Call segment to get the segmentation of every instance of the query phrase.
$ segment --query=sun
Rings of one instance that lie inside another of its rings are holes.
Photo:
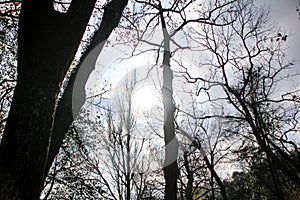
[[[154,107],[160,105],[162,101],[160,99],[159,89],[154,86],[150,85],[141,85],[134,90],[132,97],[133,108],[138,112],[145,112],[149,111]]]

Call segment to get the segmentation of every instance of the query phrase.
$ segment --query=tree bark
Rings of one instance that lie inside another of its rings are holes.
[[[55,123],[51,145],[49,152],[49,157],[46,169],[48,170],[51,166],[53,160],[57,154],[64,137],[64,135],[68,130],[69,126],[72,122],[76,114],[73,109],[78,111],[83,104],[85,100],[85,85],[88,79],[90,74],[94,69],[95,64],[98,57],[101,52],[104,45],[109,36],[113,30],[118,24],[122,15],[124,9],[128,2],[128,0],[112,0],[111,2],[104,6],[104,12],[101,23],[99,29],[95,33],[91,40],[90,45],[87,50],[82,56],[78,65],[78,69],[74,72],[70,78],[69,83],[57,107],[56,115],[55,119]],[[74,93],[77,93],[76,97],[73,97]],[[80,74],[80,78],[76,77]]]
[[[204,156],[204,160],[209,169],[217,183],[220,188],[221,193],[223,200],[229,200],[225,187],[222,181],[215,170],[213,165],[212,165],[207,157],[208,156]]]
[[[248,107],[242,97],[236,92],[227,84],[226,85],[227,90],[236,97],[242,108],[244,113],[243,114],[246,120],[250,126],[257,142],[262,150],[266,153],[267,156],[275,167],[280,170],[296,185],[300,186],[300,178],[298,175],[300,171],[298,166],[294,163],[292,159],[288,156],[277,146],[270,140],[265,132],[263,127],[264,119],[261,118],[259,112],[255,106],[248,109]],[[275,153],[270,146],[270,145],[274,147]],[[252,115],[250,109],[253,109]]]
[[[185,151],[183,156],[184,160],[184,166],[186,170],[187,174],[187,179],[188,179],[186,188],[185,192],[185,196],[186,200],[192,200],[193,198],[193,189],[194,175],[194,171],[193,171],[190,169],[189,160],[188,158],[189,154],[187,151]]]
[[[164,131],[165,153],[164,173],[165,181],[166,181],[165,188],[165,200],[172,200],[177,199],[177,180],[179,175],[179,171],[177,163],[178,149],[178,142],[176,138],[175,133],[174,117],[175,107],[172,94],[173,94],[172,85],[173,73],[170,67],[169,62],[171,56],[169,51],[165,50],[164,54],[163,69],[163,84],[162,91],[163,97],[164,119],[164,128],[163,126]]]
[[[73,0],[67,14],[62,14],[53,10],[52,1],[27,0],[23,2],[20,16],[18,38],[18,77],[13,99],[2,141],[0,148],[0,199],[39,199],[40,194],[45,176],[55,156],[58,152],[64,135],[73,119],[72,114],[72,97],[71,86],[68,86],[66,93],[56,109],[56,101],[60,83],[63,79],[70,66],[79,45],[94,6],[96,0]],[[101,36],[106,39],[114,27],[110,25],[102,28]],[[105,23],[118,24],[120,18],[106,19]],[[128,1],[119,1],[113,0],[114,4],[109,5],[116,6],[123,10],[120,5]],[[115,7],[107,9],[110,13],[116,13]]]
[[[160,4],[160,16],[162,24],[164,40],[163,66],[163,81],[162,92],[164,115],[164,128],[163,126],[164,134],[165,150],[165,154],[164,169],[163,167],[165,182],[166,180],[165,187],[165,195],[164,200],[173,200],[177,199],[177,180],[179,175],[179,171],[177,162],[178,150],[178,143],[177,139],[175,135],[175,124],[174,122],[175,118],[174,114],[175,108],[173,97],[173,88],[172,84],[173,78],[173,71],[171,70],[170,63],[171,56],[170,47],[170,36],[167,31],[162,9]]]

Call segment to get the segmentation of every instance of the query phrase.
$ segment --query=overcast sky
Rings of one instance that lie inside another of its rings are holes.
[[[278,26],[285,28],[286,28],[287,33],[291,33],[292,35],[288,38],[287,43],[287,47],[289,47],[288,52],[288,56],[297,59],[298,66],[300,69],[300,53],[299,55],[300,49],[300,21],[298,13],[296,11],[297,6],[299,6],[299,0],[264,0],[267,4],[271,4],[271,17],[278,22]]]

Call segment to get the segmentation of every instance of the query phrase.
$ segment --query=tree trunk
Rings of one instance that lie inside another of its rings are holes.
[[[172,94],[173,94],[172,85],[173,73],[170,68],[169,61],[171,56],[169,51],[165,50],[164,54],[163,71],[163,83],[162,92],[163,96],[164,118],[164,128],[163,126],[164,132],[165,152],[164,175],[166,183],[165,188],[165,200],[173,200],[177,199],[177,181],[179,173],[177,162],[178,150],[178,142],[175,135],[174,117],[175,107]]]
[[[189,160],[188,158],[189,154],[187,151],[185,151],[183,156],[184,158],[184,164],[187,174],[187,179],[188,179],[187,183],[186,190],[185,194],[186,200],[192,200],[193,198],[193,189],[194,175],[194,171],[193,171],[190,169]]]
[[[162,92],[164,115],[164,132],[165,152],[164,174],[165,182],[166,180],[165,187],[165,195],[164,200],[173,200],[177,199],[177,180],[179,175],[179,171],[177,163],[178,149],[178,143],[177,139],[175,135],[175,123],[174,125],[175,115],[174,117],[175,107],[173,97],[173,89],[172,85],[173,77],[173,73],[170,67],[171,52],[170,51],[170,37],[167,32],[161,5],[160,6],[160,13],[163,31],[164,39],[163,69],[163,81]]]
[[[57,154],[60,146],[63,140],[64,136],[73,120],[74,115],[78,114],[73,109],[78,111],[83,104],[85,100],[85,85],[88,79],[91,72],[93,71],[98,57],[101,52],[106,40],[107,40],[113,30],[118,24],[122,15],[124,9],[128,2],[128,0],[113,0],[104,6],[104,12],[100,26],[92,38],[91,43],[87,50],[83,55],[80,60],[79,67],[70,78],[69,83],[58,105],[55,119],[53,135],[52,141],[49,151],[49,157],[46,169],[48,171],[51,166],[53,160]],[[76,77],[80,74],[80,78]],[[74,98],[74,90],[76,94]],[[75,105],[78,108],[74,108]]]
[[[71,63],[83,34],[93,8],[95,0],[85,3],[79,0],[75,0],[72,5],[68,14],[64,15],[54,11],[51,1],[44,1],[32,0],[23,2],[19,25],[18,40],[18,77],[11,108],[4,133],[0,151],[0,157],[2,168],[0,172],[1,182],[1,199],[11,199],[9,192],[14,192],[19,199],[38,199],[42,189],[45,172],[45,164],[47,159],[49,143],[51,139],[53,120],[53,115],[56,102],[56,96],[59,90],[58,84],[63,78]],[[4,180],[3,176],[8,176],[8,179]]]
[[[62,14],[53,10],[52,1],[27,0],[23,2],[20,18],[18,37],[18,78],[10,111],[0,148],[0,199],[39,199],[40,194],[45,176],[55,156],[58,152],[64,135],[72,120],[72,99],[69,85],[63,99],[59,104],[56,112],[56,100],[59,89],[59,84],[63,79],[70,66],[79,45],[94,6],[96,0],[85,1],[83,0],[73,0],[71,5],[67,14]],[[115,14],[115,18],[106,19],[106,23],[116,24],[120,18],[117,18],[117,10],[109,8],[108,12]],[[102,38],[107,38],[114,27],[108,26],[109,28],[103,27]],[[121,9],[121,5],[128,1],[114,1],[113,6],[117,5]]]
[[[204,160],[210,171],[212,175],[216,181],[217,183],[220,188],[220,190],[223,200],[229,200],[225,187],[222,181],[219,176],[215,170],[213,165],[210,163],[208,158],[206,157],[208,156],[204,156]]]

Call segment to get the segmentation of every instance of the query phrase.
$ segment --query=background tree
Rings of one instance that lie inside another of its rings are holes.
[[[104,94],[98,95],[94,95],[88,98],[80,115],[74,123],[74,128],[68,134],[61,152],[52,166],[43,191],[44,199],[48,197],[55,198],[62,198],[65,189],[70,197],[76,196],[76,198],[137,199],[160,196],[153,191],[149,192],[149,187],[153,188],[158,185],[159,179],[163,178],[159,172],[153,170],[151,166],[160,164],[155,158],[157,157],[152,142],[154,138],[148,138],[141,132],[147,132],[147,129],[140,130],[138,126],[141,124],[133,99],[136,88],[137,79],[134,71],[127,78],[120,83],[121,88],[113,92],[115,97],[112,99],[105,98]],[[152,135],[147,133],[146,136]]]
[[[199,44],[212,56],[205,67],[209,68],[212,75],[208,78],[202,77],[198,77],[194,79],[190,76],[187,77],[200,81],[208,85],[203,89],[210,92],[210,102],[227,102],[228,107],[226,110],[234,111],[233,115],[228,113],[224,113],[224,118],[231,118],[232,127],[235,127],[234,132],[238,138],[241,136],[241,142],[238,146],[248,146],[248,153],[252,152],[257,149],[261,152],[260,159],[266,159],[269,163],[269,168],[276,193],[277,198],[284,199],[279,173],[282,173],[297,185],[299,180],[295,174],[299,174],[298,159],[293,159],[292,151],[299,152],[298,141],[289,139],[297,132],[299,117],[297,107],[299,102],[297,86],[288,88],[284,87],[286,83],[283,81],[288,81],[290,67],[293,67],[293,62],[289,62],[286,58],[282,47],[288,36],[281,31],[275,29],[269,25],[267,11],[264,9],[255,5],[254,1],[238,2],[241,9],[241,13],[237,13],[237,19],[227,27],[203,26],[202,32],[198,32],[199,40]],[[213,95],[212,91],[218,91],[220,95]],[[214,116],[207,115],[207,119]],[[279,83],[284,89],[279,88]],[[231,19],[224,19],[225,22]]]
[[[234,140],[227,128],[227,121],[222,116],[224,110],[220,106],[220,111],[216,108],[214,115],[217,119],[201,118],[194,117],[208,110],[200,108],[202,107],[193,106],[194,111],[189,113],[187,120],[176,127],[179,134],[188,135],[189,139],[192,141],[190,149],[186,150],[183,157],[183,165],[181,172],[186,183],[181,181],[181,183],[186,190],[182,193],[186,196],[186,199],[193,199],[195,193],[199,193],[210,198],[215,199],[218,197],[224,199],[228,199],[226,189],[222,179],[224,172],[221,172],[222,166],[233,156],[230,152],[230,145],[228,145],[228,140]]]
[[[225,182],[230,199],[278,199],[276,188],[273,181],[269,181],[273,179],[272,177],[271,170],[267,160],[262,160],[252,164],[249,171],[245,172],[244,171],[238,172],[234,172],[230,180],[226,180]],[[289,180],[280,172],[279,177],[284,197],[284,198],[289,199],[295,199],[295,200],[299,199],[299,188],[295,185]]]
[[[166,149],[166,156],[165,160],[167,164],[164,168],[165,179],[166,181],[165,199],[174,199],[177,195],[177,174],[179,173],[176,158],[178,155],[178,145],[176,139],[174,125],[174,114],[175,110],[173,96],[173,88],[172,84],[173,76],[173,70],[171,70],[171,63],[176,55],[176,52],[186,48],[176,43],[175,35],[186,34],[185,29],[189,25],[193,23],[200,24],[207,24],[213,26],[224,26],[231,22],[219,23],[218,18],[222,18],[222,16],[235,11],[229,9],[228,12],[226,9],[233,5],[235,1],[221,2],[219,3],[203,5],[203,10],[198,10],[202,5],[201,3],[192,1],[183,2],[171,1],[165,4],[161,2],[155,2],[135,1],[142,5],[144,9],[142,10],[143,18],[138,18],[138,16],[142,14],[135,12],[137,17],[135,15],[127,17],[130,23],[133,24],[133,28],[136,30],[139,41],[147,43],[163,50],[162,62],[163,66],[163,82],[162,91],[164,107],[164,118],[165,122],[164,127],[164,134]],[[148,31],[161,26],[164,39],[161,44],[154,42],[150,42],[145,39],[147,31]],[[195,16],[189,16],[188,14],[194,5],[195,9]],[[140,22],[138,21],[150,18],[145,27],[144,22]],[[159,62],[159,54],[157,58]]]

